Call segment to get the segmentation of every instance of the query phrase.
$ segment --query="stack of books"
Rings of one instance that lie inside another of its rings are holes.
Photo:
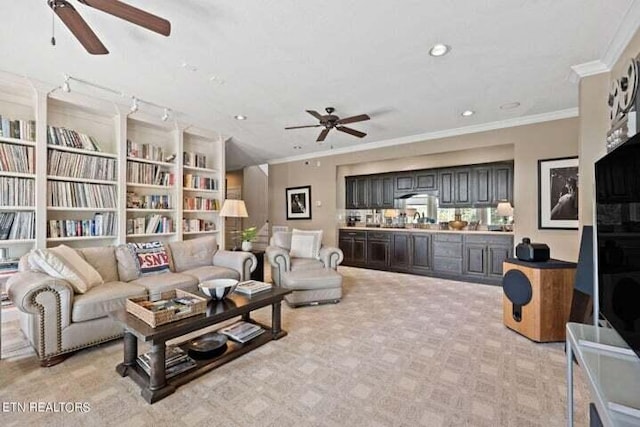
[[[245,343],[258,336],[265,332],[265,330],[259,326],[255,324],[243,321],[239,321],[231,325],[220,330],[219,332],[240,343]]]
[[[165,356],[165,370],[167,379],[171,378],[178,374],[196,366],[196,362],[191,357],[190,358],[182,348],[175,346],[167,346]],[[145,372],[150,375],[150,353],[144,353],[138,357],[138,363]]]
[[[235,290],[236,292],[250,296],[256,293],[271,289],[272,285],[268,283],[261,282],[252,280],[248,281],[242,282],[237,285]]]

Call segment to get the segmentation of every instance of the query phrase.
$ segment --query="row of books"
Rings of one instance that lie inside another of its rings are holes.
[[[92,219],[76,220],[69,219],[65,220],[49,220],[48,237],[52,238],[67,237],[111,236],[115,234],[116,221],[114,213],[98,213],[94,215]]]
[[[188,210],[210,210],[215,211],[219,210],[219,202],[217,199],[213,199],[200,197],[184,197],[183,209]]]
[[[31,179],[8,177],[0,177],[0,206],[34,206],[35,194],[35,180]]]
[[[127,208],[148,209],[173,209],[173,205],[172,196],[167,194],[163,195],[151,194],[153,195],[141,195],[134,192],[127,192]]]
[[[174,174],[168,171],[163,171],[161,167],[157,165],[141,163],[133,161],[127,161],[127,182],[152,185],[161,185],[170,186],[174,184]]]
[[[30,147],[8,143],[0,143],[0,171],[24,173],[35,173],[35,164],[34,147]]]
[[[25,140],[30,141],[35,141],[36,131],[36,125],[34,120],[12,120],[6,117],[0,116],[0,136]]]
[[[55,150],[48,150],[48,174],[56,176],[79,178],[114,181],[116,178],[116,163],[115,159],[85,155],[76,153],[66,152]]]
[[[170,157],[165,151],[162,147],[153,144],[147,143],[137,143],[127,140],[127,156],[130,157],[155,161],[168,162]],[[173,157],[175,158],[175,154]]]
[[[198,175],[192,174],[184,174],[183,179],[183,186],[186,188],[198,189],[211,190],[218,190],[218,184],[217,179]]]
[[[47,126],[47,142],[48,144],[88,150],[100,152],[101,150],[97,141],[94,137],[69,129],[62,127]]]
[[[35,238],[35,212],[2,212],[0,215],[0,240],[14,240],[31,239]]]
[[[212,231],[216,229],[214,221],[207,221],[199,219],[183,219],[182,224],[183,222],[183,231],[186,232]]]
[[[206,156],[202,153],[188,152],[185,151],[183,154],[183,166],[189,166],[203,168],[207,168]]]
[[[128,235],[135,234],[173,233],[173,219],[165,216],[155,214],[145,217],[131,218],[127,220],[127,226],[126,230]]]
[[[196,366],[197,364],[194,359],[188,356],[184,350],[176,346],[167,346],[165,350],[165,374],[167,379],[171,378],[182,372],[183,372]],[[141,355],[137,358],[139,366],[150,376],[150,353],[148,352]]]
[[[48,181],[47,186],[48,205],[55,207],[76,207],[99,208],[115,208],[117,198],[115,186],[109,185],[56,181]]]

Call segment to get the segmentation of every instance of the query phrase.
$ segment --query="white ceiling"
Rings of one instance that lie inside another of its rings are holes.
[[[456,1],[415,0],[393,1],[341,0],[305,1],[283,0],[222,1],[218,0],[131,0],[127,2],[171,20],[172,36],[165,38],[80,4],[77,0],[70,0],[112,53],[105,56],[89,56],[58,19],[56,23],[57,46],[50,46],[52,13],[44,0],[4,1],[0,31],[0,69],[60,85],[65,73],[167,106],[181,113],[182,119],[232,136],[227,157],[228,170],[270,160],[445,130],[570,109],[578,106],[578,86],[568,81],[570,66],[604,58],[634,0],[478,0]],[[304,109],[322,110],[331,105],[341,117],[367,113],[373,120],[349,126],[368,133],[363,140],[332,130],[322,146],[315,142],[320,128],[284,131],[284,126],[316,124]],[[426,52],[437,41],[453,46],[450,55],[435,59]],[[521,107],[506,111],[498,106],[517,100]],[[459,115],[467,108],[478,112],[468,119]],[[234,120],[236,113],[248,116],[247,121]]]

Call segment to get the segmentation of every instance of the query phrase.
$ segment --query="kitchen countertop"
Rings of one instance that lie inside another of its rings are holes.
[[[514,235],[514,232],[479,230],[475,231],[471,230],[446,230],[432,229],[410,228],[411,227],[403,228],[375,227],[357,226],[350,227],[341,225],[340,230],[369,231],[377,231],[402,232],[433,233],[447,233],[470,234],[480,234],[503,235]]]

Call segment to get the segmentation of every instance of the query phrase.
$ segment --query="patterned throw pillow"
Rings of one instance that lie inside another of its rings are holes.
[[[157,241],[155,242],[133,243],[127,244],[137,263],[141,276],[152,275],[170,271],[169,257],[164,247],[162,242]]]

